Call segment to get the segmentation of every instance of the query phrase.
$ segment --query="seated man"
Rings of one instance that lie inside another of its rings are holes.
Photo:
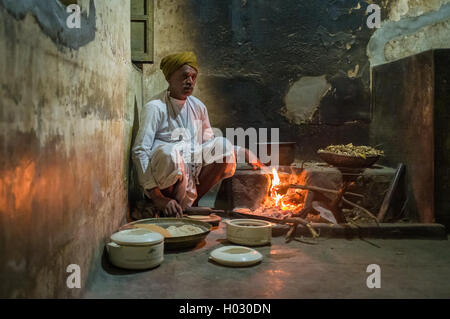
[[[199,100],[191,95],[195,86],[198,72],[198,67],[195,55],[191,51],[167,56],[162,60],[160,66],[169,84],[168,89],[153,97],[143,108],[141,112],[139,130],[132,151],[133,161],[137,169],[139,183],[147,197],[151,199],[152,205],[158,213],[167,216],[181,216],[184,208],[197,205],[199,199],[218,182],[233,175],[236,168],[236,154],[233,145],[226,139],[222,137],[214,137],[205,105]],[[246,149],[236,147],[236,150],[243,151],[245,155],[245,161],[249,164],[251,153]],[[263,165],[255,156],[251,163],[256,167]],[[133,216],[134,219],[153,217],[154,216]]]

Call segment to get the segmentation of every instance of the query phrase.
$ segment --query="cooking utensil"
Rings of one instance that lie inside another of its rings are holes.
[[[164,238],[161,234],[144,229],[139,228],[135,229],[126,229],[113,234],[111,237],[111,242],[106,245],[108,256],[112,264],[118,267],[128,269],[149,269],[157,266],[163,262]]]
[[[278,156],[278,165],[287,166],[291,165],[295,159],[295,148],[296,142],[269,142],[265,143],[257,143],[258,152],[258,158],[263,158],[264,159],[263,155],[266,156],[272,156],[272,150],[276,149],[272,146],[278,146],[278,152],[277,150]],[[270,166],[271,165],[276,165],[277,163],[271,163],[271,161],[266,162],[268,163],[263,162],[263,164]]]
[[[224,214],[224,210],[220,210],[209,208],[211,207],[200,206],[198,207],[188,207],[184,209],[184,214],[191,215],[209,215],[214,213],[215,214]]]
[[[284,224],[298,224],[307,227],[313,237],[314,238],[320,237],[319,236],[319,235],[312,226],[311,223],[302,218],[298,217],[292,217],[280,219],[263,216],[251,213],[251,210],[247,209],[239,208],[237,210],[233,208],[233,213],[234,215],[252,219],[265,220],[273,223]]]
[[[227,228],[226,229],[227,236],[227,240],[233,243],[243,245],[254,246],[263,245],[267,244],[271,242],[272,235],[271,228],[272,224],[269,222],[261,220],[249,219],[234,219],[226,221]]]
[[[135,224],[153,224],[162,227],[166,229],[171,226],[176,226],[191,225],[196,226],[202,229],[204,231],[202,233],[191,235],[185,236],[169,237],[165,238],[165,248],[168,250],[181,249],[194,247],[200,242],[205,239],[210,232],[212,226],[208,223],[187,218],[174,218],[154,218],[144,219],[124,225],[120,228],[122,229],[134,227]]]
[[[210,258],[216,262],[227,266],[238,267],[248,266],[253,265],[260,262],[263,258],[262,254],[255,250],[247,247],[239,246],[226,246],[215,249],[210,253]]]

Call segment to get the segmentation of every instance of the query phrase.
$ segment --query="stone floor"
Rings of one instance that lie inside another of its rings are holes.
[[[103,263],[86,288],[85,298],[450,298],[450,240],[352,240],[319,238],[315,244],[293,241],[286,244],[283,237],[272,238],[272,245],[255,248],[265,256],[260,264],[246,268],[231,268],[218,265],[208,260],[209,253],[214,249],[227,244],[224,224],[221,225],[210,233],[204,242],[193,250],[175,253],[166,253],[164,262],[158,267],[151,270],[138,272],[121,270],[110,265],[105,256],[98,264]],[[365,281],[369,275],[366,271],[368,264],[378,264],[381,268],[381,288],[368,289]]]

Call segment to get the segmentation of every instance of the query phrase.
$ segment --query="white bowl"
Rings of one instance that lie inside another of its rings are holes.
[[[263,258],[262,254],[255,250],[247,247],[239,246],[226,246],[213,250],[210,255],[210,258],[218,263],[228,266],[238,267],[245,266],[249,266],[260,262]]]
[[[233,243],[242,245],[251,246],[265,245],[271,242],[272,234],[272,224],[266,221],[253,219],[235,219],[226,221],[227,229],[227,240]]]
[[[114,234],[111,237],[112,242],[108,243],[106,246],[109,258],[112,264],[118,267],[128,269],[149,269],[157,266],[163,262],[164,244],[164,237],[158,233],[143,229],[127,229]]]

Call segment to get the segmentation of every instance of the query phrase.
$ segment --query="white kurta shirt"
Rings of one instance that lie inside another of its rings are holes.
[[[160,172],[153,172],[150,165],[150,160],[152,156],[152,152],[160,145],[175,143],[179,143],[178,136],[173,134],[175,129],[184,129],[189,130],[192,146],[202,144],[214,138],[214,135],[210,124],[207,110],[204,104],[198,99],[193,96],[189,96],[185,101],[169,97],[168,91],[165,90],[151,99],[148,103],[143,106],[140,117],[140,126],[132,151],[133,158],[137,171],[140,184],[144,190],[160,186],[154,176]]]

